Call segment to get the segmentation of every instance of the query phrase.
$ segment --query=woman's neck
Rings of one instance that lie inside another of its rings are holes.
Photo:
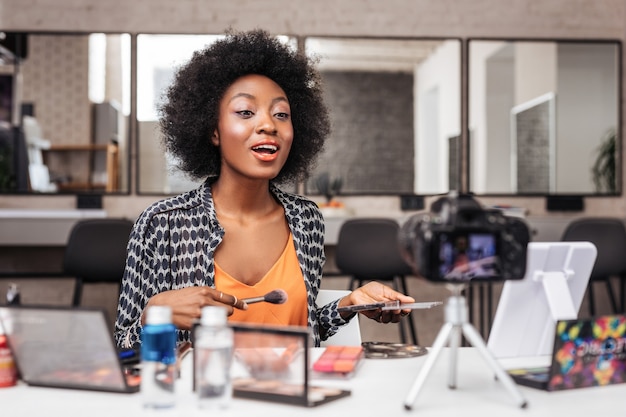
[[[229,181],[220,177],[216,182],[212,184],[211,189],[215,207],[218,215],[232,217],[261,217],[266,216],[274,211],[279,204],[275,199],[270,190],[269,181],[250,181],[246,183]]]

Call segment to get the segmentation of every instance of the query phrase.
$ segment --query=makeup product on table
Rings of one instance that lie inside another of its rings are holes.
[[[340,312],[354,312],[380,309],[383,311],[395,310],[414,309],[427,309],[444,304],[440,301],[407,303],[401,303],[397,300],[393,301],[381,302],[374,303],[355,305],[340,307],[336,310]]]
[[[227,324],[227,313],[226,308],[217,306],[207,306],[202,309],[200,325],[195,328],[194,369],[194,385],[200,408],[211,409],[224,409],[229,407],[232,395],[231,368],[233,353],[234,335],[233,331]]]
[[[313,364],[313,371],[321,375],[328,376],[342,377],[347,378],[353,375],[364,356],[364,349],[360,346],[342,346],[332,345],[327,347],[322,354]]]
[[[176,328],[172,321],[172,311],[170,307],[157,305],[147,308],[147,314],[146,323],[143,327],[141,337],[141,393],[143,397],[144,408],[159,409],[169,408],[175,405],[176,353]]]

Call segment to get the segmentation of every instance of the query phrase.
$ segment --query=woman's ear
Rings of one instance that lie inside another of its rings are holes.
[[[214,146],[219,146],[219,136],[217,130],[215,130],[212,135],[211,137],[211,141]]]

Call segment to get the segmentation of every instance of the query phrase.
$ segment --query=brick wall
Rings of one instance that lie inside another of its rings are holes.
[[[550,191],[551,170],[550,151],[555,138],[551,138],[550,120],[552,111],[549,102],[543,102],[517,114],[515,118],[516,122],[517,162],[517,188],[519,192],[535,193],[546,193]]]
[[[413,189],[413,167],[414,161],[413,136],[413,74],[382,72],[355,72],[327,71],[322,74],[325,88],[325,99],[330,110],[332,131],[324,154],[319,161],[313,180],[317,173],[328,172],[334,176],[341,176],[343,180],[342,192],[348,194],[355,191],[377,193],[410,193]],[[309,187],[313,193],[316,187]]]

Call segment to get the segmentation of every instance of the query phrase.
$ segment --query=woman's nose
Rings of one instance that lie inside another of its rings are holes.
[[[259,118],[257,128],[257,133],[276,134],[276,128],[275,121],[270,113],[262,112],[257,114],[259,114]]]

